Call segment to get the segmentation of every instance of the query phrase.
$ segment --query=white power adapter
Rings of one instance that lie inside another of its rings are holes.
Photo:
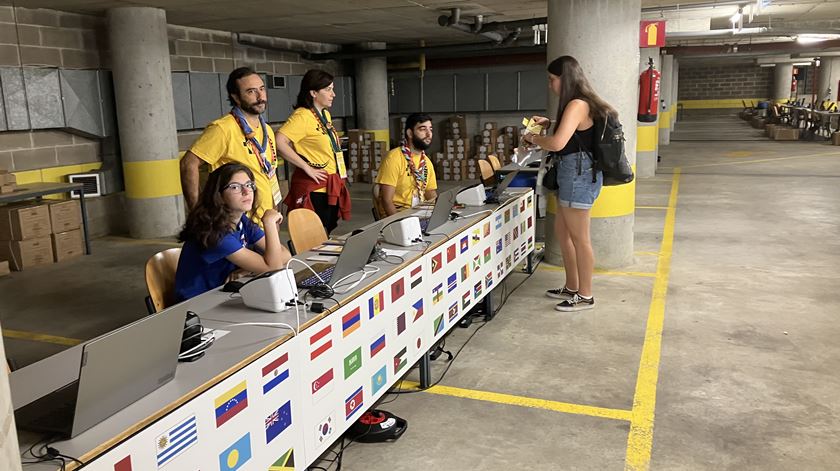
[[[410,246],[423,240],[419,218],[415,216],[411,216],[391,223],[382,231],[384,238],[387,243],[403,246]]]
[[[239,292],[246,306],[272,312],[281,312],[293,306],[297,298],[297,289],[294,282],[294,273],[288,269],[283,269],[273,272],[269,272],[249,280],[240,288]]]

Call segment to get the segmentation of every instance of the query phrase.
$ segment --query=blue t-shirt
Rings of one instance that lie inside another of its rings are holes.
[[[204,249],[196,241],[188,241],[184,243],[178,263],[175,279],[176,300],[180,302],[198,295],[222,285],[226,279],[237,267],[225,258],[245,247],[251,246],[264,237],[264,232],[259,226],[243,215],[236,229],[223,237],[214,248]]]

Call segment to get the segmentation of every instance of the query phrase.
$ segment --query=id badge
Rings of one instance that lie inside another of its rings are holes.
[[[342,179],[347,179],[347,171],[342,151],[340,151],[335,153],[337,169],[337,172]]]
[[[271,190],[273,198],[274,207],[278,207],[282,200],[282,195],[279,183],[276,178],[270,178],[271,186]]]

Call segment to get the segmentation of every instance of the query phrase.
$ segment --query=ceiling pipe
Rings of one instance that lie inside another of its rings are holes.
[[[505,22],[496,22],[484,23],[484,19],[483,15],[475,15],[473,24],[465,24],[460,22],[460,8],[452,8],[450,16],[442,15],[438,18],[439,25],[459,30],[460,31],[483,36],[491,40],[498,45],[514,43],[517,40],[523,28],[547,23],[547,17]]]

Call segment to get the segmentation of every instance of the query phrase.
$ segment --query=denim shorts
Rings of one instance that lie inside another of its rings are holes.
[[[557,166],[558,200],[559,206],[577,209],[590,209],[601,191],[603,181],[601,171],[596,172],[596,181],[593,183],[593,160],[589,152],[579,152],[562,156],[555,164]]]

